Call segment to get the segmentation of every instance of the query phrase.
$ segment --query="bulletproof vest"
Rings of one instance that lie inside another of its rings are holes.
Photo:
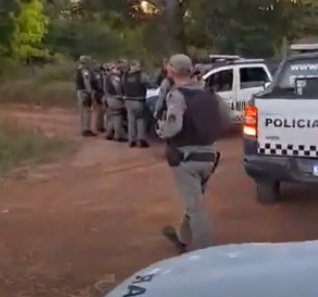
[[[201,146],[213,144],[218,137],[221,131],[221,116],[219,110],[219,104],[215,94],[208,90],[198,89],[192,89],[185,87],[179,87],[178,90],[184,96],[187,108],[186,108],[183,119],[183,128],[176,136],[169,139],[169,144],[176,147],[189,146]]]
[[[98,71],[95,71],[92,76],[92,78],[91,82],[93,90],[101,92],[102,90],[103,92],[103,76],[102,72]]]
[[[128,97],[129,98],[145,98],[146,96],[147,91],[145,86],[143,82],[142,84],[141,78],[142,74],[141,71],[137,71],[139,72],[132,72],[126,73],[123,77],[123,88],[124,96]]]
[[[77,91],[78,90],[84,90],[86,89],[83,76],[82,72],[82,68],[78,68],[76,72],[76,76],[75,81]]]
[[[107,76],[106,74],[105,81],[105,86],[107,94],[111,95],[112,96],[118,96],[119,94],[112,82],[111,78],[112,76],[113,75],[109,74]]]

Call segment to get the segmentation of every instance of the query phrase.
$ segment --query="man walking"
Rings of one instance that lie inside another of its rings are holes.
[[[129,72],[123,75],[122,82],[128,121],[128,132],[129,146],[134,148],[137,144],[141,148],[146,148],[150,146],[146,140],[145,106],[145,102],[147,90],[147,85],[149,81],[148,77],[141,71],[140,63],[137,61],[132,61],[130,67]]]
[[[87,137],[96,136],[96,134],[91,131],[91,116],[93,89],[91,84],[92,78],[92,74],[90,70],[89,65],[90,58],[86,56],[81,56],[79,59],[79,63],[76,72],[76,79],[75,84],[76,82],[77,97],[80,109],[80,117],[81,133],[83,137]]]
[[[168,75],[174,80],[174,86],[168,95],[166,101],[167,109],[165,118],[158,123],[159,133],[167,139],[166,157],[171,168],[178,186],[185,208],[185,212],[180,225],[177,230],[170,226],[163,228],[163,235],[169,239],[181,252],[191,249],[198,249],[205,248],[213,244],[211,230],[211,226],[207,211],[203,203],[203,198],[208,180],[215,169],[220,155],[215,150],[213,145],[219,135],[221,129],[222,117],[220,113],[218,100],[215,95],[208,90],[203,89],[201,85],[191,79],[192,69],[192,60],[187,56],[182,54],[178,54],[170,57],[168,68]]]

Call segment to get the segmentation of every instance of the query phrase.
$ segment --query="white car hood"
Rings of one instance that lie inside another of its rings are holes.
[[[158,96],[159,94],[159,92],[160,88],[158,87],[159,88],[152,89],[148,89],[146,94],[146,98],[155,97],[153,96]]]
[[[306,242],[274,244],[248,244],[230,245],[214,247],[190,253],[174,258],[156,263],[132,276],[121,284],[105,297],[214,297],[318,297],[318,241]]]

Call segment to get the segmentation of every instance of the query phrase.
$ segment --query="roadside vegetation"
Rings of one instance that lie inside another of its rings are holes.
[[[0,102],[48,105],[76,106],[73,81],[77,58],[82,54],[89,55],[102,62],[112,59],[125,58],[138,58],[151,73],[160,66],[162,58],[176,52],[186,51],[194,58],[206,57],[210,54],[236,54],[252,58],[264,58],[283,55],[287,45],[297,40],[318,35],[318,5],[316,0],[291,1],[283,0],[248,0],[244,1],[238,0],[189,0],[180,2],[179,0],[81,0],[77,1],[65,0],[0,0]]]
[[[75,144],[71,141],[54,137],[49,137],[38,130],[19,126],[9,121],[0,121],[0,179],[8,173],[14,168],[21,166],[30,166],[44,162],[49,162],[54,161],[60,158],[65,157],[75,151]]]
[[[139,59],[150,74],[161,65],[162,58],[177,52],[187,52],[194,58],[206,57],[210,54],[235,54],[252,58],[283,56],[288,44],[300,39],[318,35],[318,5],[316,0],[291,1],[283,0],[244,0],[189,0],[185,1],[173,0],[81,0],[77,1],[65,0],[0,0],[0,103],[17,103],[46,106],[76,107],[74,84],[74,73],[77,58],[82,54],[89,55],[102,62],[120,58]],[[39,132],[1,123],[0,128],[0,175],[25,162],[35,162],[62,154],[69,150],[69,143],[62,140],[48,138]]]

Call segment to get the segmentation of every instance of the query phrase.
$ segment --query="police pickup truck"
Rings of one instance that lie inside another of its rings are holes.
[[[211,70],[202,77],[207,88],[212,89],[222,97],[228,104],[231,108],[232,112],[232,123],[242,123],[244,118],[244,109],[247,102],[255,94],[264,90],[264,85],[271,82],[273,75],[278,68],[279,62],[275,60],[267,61],[263,59],[249,59],[239,58],[226,61],[218,62],[214,64]]]
[[[207,66],[209,70],[202,76],[202,83],[204,83],[206,87],[212,89],[216,92],[230,105],[232,110],[231,118],[232,124],[242,123],[244,118],[244,110],[246,103],[252,96],[254,94],[264,90],[264,84],[272,82],[272,77],[278,67],[280,61],[275,60],[253,59],[246,59],[236,56],[213,55],[209,58],[214,62]],[[146,103],[149,109],[152,113],[159,93],[159,88],[157,89],[148,90]]]
[[[256,182],[256,198],[261,203],[270,203],[276,201],[279,197],[281,182],[297,182],[307,184],[318,184],[318,54],[318,44],[315,52],[298,54],[287,57],[281,64],[271,84],[262,92],[254,96],[248,103],[245,109],[245,117],[243,130],[244,138],[244,166],[247,173]]]

